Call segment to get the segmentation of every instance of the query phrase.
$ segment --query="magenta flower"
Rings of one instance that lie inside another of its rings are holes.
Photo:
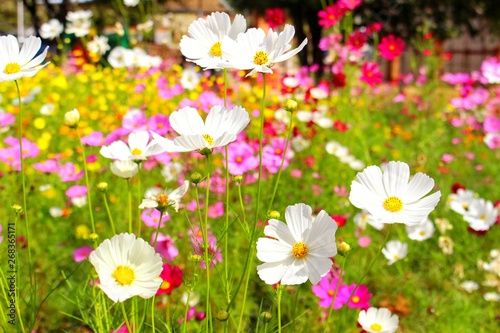
[[[53,159],[43,161],[33,164],[32,167],[37,170],[44,173],[54,173],[59,171],[59,165],[57,160]]]
[[[82,170],[77,170],[74,164],[70,162],[67,163],[59,166],[59,168],[58,173],[61,180],[61,181],[65,182],[76,181],[83,177],[84,175],[84,171]]]
[[[277,173],[279,169],[282,162],[284,152],[286,143],[286,139],[276,137],[271,139],[271,143],[264,147],[262,152],[263,160],[263,166],[271,173]],[[283,166],[283,170],[289,165],[291,152],[290,146],[289,146]]]
[[[220,201],[210,206],[209,206],[208,210],[208,214],[207,212],[209,218],[216,218],[220,217],[224,215],[224,206],[222,201]]]
[[[78,185],[73,185],[66,190],[65,194],[70,198],[77,198],[86,196],[87,192],[87,188],[86,186]]]
[[[341,7],[351,11],[360,6],[362,2],[362,0],[339,0],[337,4]]]
[[[161,213],[159,210],[152,208],[148,209],[145,209],[141,214],[141,219],[146,226],[150,227],[157,228]],[[166,222],[170,219],[170,215],[166,214],[164,214],[163,218],[162,216],[162,221],[159,227],[164,228]]]
[[[346,13],[346,9],[340,6],[336,3],[326,7],[325,10],[321,10],[318,14],[319,19],[318,24],[324,28],[328,28],[333,26],[337,24],[345,15]]]
[[[154,244],[155,238],[157,237],[156,247],[156,252],[160,254],[164,259],[168,261],[172,261],[179,253],[178,249],[175,247],[174,242],[169,235],[158,233],[158,237],[155,231],[152,235],[151,244]]]
[[[320,298],[319,306],[325,308],[330,308],[335,297],[334,309],[340,309],[343,305],[340,298],[335,296],[335,292],[337,288],[338,283],[342,284],[342,280],[339,281],[338,276],[335,276],[330,272],[320,280],[318,284],[312,286],[312,290],[315,295]],[[339,288],[340,291],[340,285]]]
[[[361,73],[360,81],[364,82],[373,87],[382,83],[383,74],[382,74],[377,63],[367,62],[362,65],[361,69],[362,75]]]
[[[1,128],[0,132],[3,132],[6,127],[15,123],[15,116],[9,113],[0,113],[0,128]]]
[[[368,309],[370,306],[369,302],[373,294],[369,293],[367,285],[360,285],[356,290],[351,299],[349,303],[347,304],[349,308],[353,308]],[[338,295],[339,300],[342,304],[346,304],[351,294],[355,288],[357,284],[352,284],[350,285],[341,285]]]
[[[19,148],[14,148],[10,147],[8,148],[4,148],[0,149],[0,161],[8,165],[13,169],[17,171],[21,171],[21,164],[20,157]]]
[[[80,262],[86,259],[87,259],[90,254],[94,249],[92,247],[86,246],[82,246],[82,247],[75,249],[73,253],[73,257],[75,261],[76,262]]]
[[[483,124],[483,128],[486,133],[493,133],[500,132],[500,118],[493,115],[489,115],[485,117]]]
[[[104,143],[104,138],[102,133],[97,131],[95,131],[90,134],[85,136],[81,138],[82,144],[90,146],[102,146]]]
[[[250,171],[254,170],[258,167],[259,161],[255,155],[255,151],[250,145],[245,142],[241,141],[236,141],[228,146],[228,163],[229,173],[232,175],[242,175]]]
[[[406,46],[402,38],[394,36],[393,34],[389,34],[391,35],[384,36],[381,40],[378,46],[379,51],[381,56],[388,60],[392,60],[396,57],[402,54]]]
[[[168,116],[160,114],[158,114],[153,116],[148,120],[147,125],[148,130],[152,131],[162,136],[165,136],[171,129]]]

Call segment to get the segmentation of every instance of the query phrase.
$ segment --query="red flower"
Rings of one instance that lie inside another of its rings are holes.
[[[342,88],[346,86],[346,78],[345,74],[340,72],[341,73],[334,73],[332,76],[332,83],[335,88]]]
[[[375,22],[367,26],[366,30],[367,34],[370,34],[375,33],[381,31],[382,27],[382,23],[378,22]]]
[[[361,70],[362,74],[360,78],[360,81],[364,82],[373,87],[377,85],[382,83],[383,74],[380,72],[379,67],[377,63],[367,62],[362,65]]]
[[[340,132],[346,132],[348,130],[348,126],[347,123],[343,122],[339,120],[335,120],[334,125],[333,124],[334,129],[335,129]]]
[[[465,186],[461,185],[463,184],[458,183],[454,183],[451,188],[452,192],[452,193],[456,194],[459,188],[460,189],[465,189]]]
[[[337,24],[341,18],[343,18],[346,12],[346,8],[341,8],[340,6],[336,4],[332,4],[332,5],[326,7],[325,10],[320,11],[318,14],[319,19],[318,24],[324,28],[328,28]]]
[[[347,44],[352,50],[358,50],[360,49],[365,45],[367,41],[367,37],[365,34],[358,30],[356,30],[348,37]]]
[[[337,223],[338,227],[342,227],[346,224],[347,220],[343,215],[332,215],[331,217],[333,218],[336,223]]]
[[[170,295],[172,291],[178,287],[182,284],[182,272],[178,266],[172,266],[168,264],[163,264],[163,270],[160,275],[163,280],[163,282],[158,290],[156,294],[157,295],[165,294]]]
[[[403,40],[399,37],[395,36],[391,34],[390,35],[384,36],[381,40],[380,44],[378,46],[378,50],[380,51],[380,55],[388,60],[392,60],[396,57],[402,54],[405,48],[405,44]]]
[[[267,9],[265,14],[266,18],[266,21],[270,28],[274,29],[275,28],[280,26],[284,24],[285,20],[285,11],[281,8],[277,7],[275,8],[271,8]]]

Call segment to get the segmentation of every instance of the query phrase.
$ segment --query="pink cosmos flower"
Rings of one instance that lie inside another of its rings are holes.
[[[358,245],[363,248],[368,247],[371,243],[372,241],[370,237],[368,236],[360,236],[358,239]]]
[[[319,19],[318,24],[325,29],[331,27],[335,25],[343,18],[346,13],[346,9],[340,6],[336,3],[326,7],[325,9],[320,11],[318,14]]]
[[[155,231],[151,239],[151,244],[154,244],[155,239],[157,238],[156,247],[156,252],[160,254],[164,259],[171,262],[179,253],[178,249],[175,247],[174,242],[169,235],[158,233],[158,237]]]
[[[82,247],[75,249],[73,253],[73,257],[75,261],[76,262],[80,262],[86,259],[94,249],[92,247],[86,246],[82,246]]]
[[[173,290],[177,288],[182,284],[183,280],[183,274],[179,266],[173,266],[168,264],[164,264],[163,269],[159,277],[162,278],[163,282],[155,295],[160,295],[165,294],[170,295]]]
[[[158,134],[162,136],[165,136],[171,129],[168,116],[162,114],[158,114],[153,116],[148,120],[147,125],[148,130],[153,131]]]
[[[451,154],[446,153],[442,155],[441,160],[442,161],[445,163],[450,163],[454,160],[454,156]]]
[[[351,11],[360,6],[362,2],[362,0],[339,0],[338,3],[339,6],[346,9]]]
[[[73,185],[66,190],[65,194],[70,198],[77,198],[86,196],[87,192],[87,187],[82,185]]]
[[[130,131],[130,132],[138,130],[142,130],[146,129],[147,118],[143,111],[139,109],[133,108],[132,108],[125,114],[122,120],[122,127]]]
[[[349,308],[353,308],[368,309],[370,306],[369,302],[373,294],[369,293],[367,285],[360,285],[356,290],[349,303],[347,304]],[[357,284],[352,284],[350,285],[341,285],[338,295],[339,300],[342,304],[346,304],[351,294],[355,288]]]
[[[59,171],[59,165],[57,160],[53,159],[48,159],[50,160],[46,160],[33,164],[32,167],[37,170],[44,173],[54,173]]]
[[[95,131],[81,138],[82,144],[90,146],[102,146],[104,143],[104,137],[102,133],[97,131]]]
[[[247,143],[243,141],[236,141],[229,145],[228,146],[228,163],[229,173],[232,175],[242,175],[257,168],[259,164],[259,160],[255,155],[254,149]]]
[[[500,132],[500,118],[493,115],[489,115],[485,117],[483,124],[483,128],[486,133],[493,133]]]
[[[204,250],[203,239],[203,235],[201,230],[199,226],[194,226],[194,229],[187,231],[191,239],[191,243],[193,248],[193,252],[201,257],[202,259],[199,263],[202,268],[206,270],[206,264],[204,258],[205,251]],[[211,257],[210,267],[214,267],[218,262],[222,262],[222,256],[220,248],[217,247],[217,241],[216,237],[212,233],[210,229],[207,236],[208,248],[208,255],[210,259]]]
[[[84,170],[81,170],[77,171],[76,167],[73,163],[69,162],[67,163],[59,166],[58,174],[61,180],[61,181],[65,182],[76,181],[83,177],[84,175]]]
[[[347,42],[347,46],[352,50],[358,50],[362,48],[366,43],[367,42],[367,38],[366,34],[358,30],[356,30],[350,35],[349,36]]]
[[[500,147],[500,135],[499,135],[495,133],[487,133],[484,138],[484,141],[487,146],[491,149],[499,149]]]
[[[146,226],[154,228],[157,228],[160,217],[161,212],[156,209],[152,208],[150,209],[144,209],[142,213],[141,214],[141,219]],[[163,218],[162,216],[162,221],[159,227],[164,228],[166,222],[170,219],[170,215],[166,214],[164,214]]]
[[[330,272],[320,280],[318,284],[312,286],[312,292],[320,299],[319,306],[325,308],[330,308],[334,299],[335,298],[334,309],[340,309],[343,305],[342,301],[339,297],[335,297],[336,288],[338,283],[342,284],[341,280]],[[340,285],[339,288],[340,291]]]
[[[481,65],[481,71],[482,75],[487,81],[489,83],[495,84],[500,83],[500,63],[498,58],[496,57],[493,57],[485,59]]]
[[[33,142],[32,142],[25,138],[22,139],[23,153],[23,157],[26,158],[33,158],[38,156],[40,151],[37,145]],[[5,138],[4,142],[8,145],[18,150],[20,149],[19,140],[19,139],[12,136],[8,136],[10,137]]]
[[[378,46],[379,51],[381,56],[388,60],[392,60],[396,57],[402,54],[405,48],[405,44],[402,38],[394,36],[393,34],[389,34],[391,35],[384,36],[381,40]]]
[[[224,207],[223,202],[219,201],[219,202],[209,206],[208,210],[208,214],[207,212],[209,218],[216,218],[220,217],[224,215]]]
[[[4,148],[0,149],[0,161],[10,166],[13,170],[20,171],[21,169],[21,164],[20,157],[19,148],[15,149],[17,148],[7,147],[9,148]]]
[[[360,81],[363,82],[367,83],[369,86],[373,87],[378,85],[382,83],[383,74],[380,72],[379,67],[377,63],[369,62],[367,62],[362,65],[361,70],[362,75],[361,73]]]
[[[0,132],[2,132],[6,127],[11,125],[15,123],[15,116],[9,113],[0,113]]]
[[[263,166],[271,173],[277,173],[282,162],[284,152],[286,143],[286,139],[276,137],[272,138],[271,142],[263,148],[262,154],[263,162]],[[283,166],[283,170],[289,165],[291,157],[290,156],[291,150],[289,145]]]

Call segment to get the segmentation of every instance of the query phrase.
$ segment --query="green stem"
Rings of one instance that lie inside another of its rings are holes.
[[[153,333],[156,331],[155,328],[155,294],[152,298],[151,311],[152,330]]]
[[[278,319],[278,333],[281,333],[282,329],[281,316],[281,302],[283,287],[280,283],[277,287],[276,291],[277,295],[277,305]]]
[[[141,170],[141,163],[137,163],[138,165],[138,172],[136,176],[137,182],[137,194],[138,206],[140,205],[142,201],[141,186],[141,176],[140,178]],[[140,218],[141,213],[139,209],[137,209],[137,222],[138,220],[137,229],[137,237],[139,238],[141,235],[141,229],[142,225],[141,216]]]
[[[105,207],[107,212],[111,227],[112,231],[112,232],[115,236],[116,232],[115,227],[111,212],[110,211],[108,203],[106,194],[104,193],[103,192],[103,196]]]
[[[228,251],[229,245],[229,171],[228,169],[229,165],[228,148],[228,144],[225,147],[225,176],[226,190],[225,213],[225,221],[224,244],[224,268],[226,288],[226,297],[228,305],[231,301],[230,290],[229,275],[229,271],[228,267],[229,259]],[[225,67],[223,70],[224,90],[223,88],[224,107],[228,106],[227,105],[227,69]],[[229,321],[225,321],[225,326],[226,328]]]
[[[154,238],[153,248],[157,249],[156,248],[156,246],[159,232],[162,221],[164,214],[163,210],[161,211],[160,212],[160,218],[156,229],[155,240]]]
[[[211,316],[210,293],[210,270],[211,258],[209,258],[209,253],[208,230],[208,214],[209,206],[210,184],[211,177],[210,172],[210,155],[206,155],[206,159],[208,172],[206,186],[205,200],[205,204],[204,221],[202,231],[203,237],[204,257],[206,272],[206,281],[207,285],[206,290],[206,310],[207,314],[206,321],[206,332],[212,332],[211,327]]]
[[[187,329],[188,323],[187,317],[189,309],[189,305],[190,291],[188,291],[187,294],[187,300],[185,305],[185,309],[183,325],[183,333],[187,333]]]
[[[253,222],[250,238],[250,246],[247,255],[243,271],[246,280],[245,289],[242,306],[242,310],[240,315],[237,333],[240,332],[241,329],[246,301],[247,291],[250,278],[250,274],[251,270],[249,268],[254,257],[255,248],[254,243],[255,232],[259,217],[260,209],[261,192],[262,182],[263,159],[262,155],[263,145],[263,131],[265,118],[266,80],[266,76],[263,72],[263,92],[261,104],[260,117],[259,142],[259,167],[257,185],[257,194],[255,214],[254,223]],[[237,294],[243,281],[243,277],[239,283],[234,294]],[[228,311],[233,302],[228,305]]]
[[[132,233],[132,219],[133,221],[132,214],[132,187],[131,180],[129,179],[127,179],[128,193],[128,211],[129,219],[128,231],[131,235]]]
[[[326,333],[329,328],[328,321],[331,316],[334,307],[341,281],[341,273],[346,271],[345,270],[345,265],[347,260],[346,256],[348,255],[346,254],[345,254],[343,260],[341,271],[338,276],[333,299],[327,317],[325,321],[324,333]]]
[[[286,155],[290,141],[291,135],[292,135],[293,125],[293,113],[291,113],[290,120],[289,128],[286,140],[285,146],[281,163],[278,171],[276,180],[272,196],[270,202],[268,210],[268,212],[271,211],[272,207],[277,191],[281,175],[286,158]]]
[[[124,304],[124,302],[119,303],[121,304],[122,313],[124,317],[124,319],[128,332],[133,332],[128,317]]]
[[[357,282],[355,287],[351,293],[346,303],[347,304],[349,304],[353,296],[363,281],[374,265],[382,250],[387,242],[392,229],[393,224],[389,224],[388,230],[385,237],[383,242],[379,248],[375,256],[369,265],[368,268],[362,276],[360,280]],[[348,306],[346,306],[342,311],[341,315],[339,319],[339,324],[337,328],[337,332],[340,332],[340,327],[342,323],[342,320],[346,310],[344,309]]]
[[[87,188],[87,197],[90,220],[91,220],[92,231],[94,234],[96,233],[95,222],[93,214],[93,210],[92,205],[90,192],[91,192],[90,182],[89,181],[88,170],[85,151],[80,135],[77,128],[75,126],[75,131],[78,137],[82,155],[84,168],[86,186]]]
[[[19,134],[20,156],[21,178],[22,182],[23,202],[24,218],[26,231],[26,241],[28,252],[28,270],[29,278],[31,289],[31,296],[33,303],[31,304],[36,304],[36,300],[37,280],[34,274],[32,262],[31,248],[30,233],[28,216],[27,197],[26,184],[24,162],[22,139],[23,139],[23,126],[22,119],[23,121],[22,105],[20,91],[18,82],[15,79],[15,83],[17,91],[19,106]]]

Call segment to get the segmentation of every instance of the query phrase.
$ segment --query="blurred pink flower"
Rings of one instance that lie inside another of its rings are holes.
[[[493,115],[489,115],[485,117],[483,124],[483,128],[486,133],[493,133],[500,132],[500,118]]]
[[[370,237],[368,236],[362,236],[358,238],[358,245],[363,248],[368,247],[371,243],[372,241]]]
[[[449,163],[453,161],[454,160],[454,156],[451,154],[446,153],[442,155],[441,160],[441,161],[445,163]]]
[[[276,8],[270,8],[266,9],[265,15],[266,21],[269,27],[270,28],[274,29],[284,24],[285,20],[285,12],[282,8],[278,7],[274,7]]]
[[[82,246],[82,247],[75,249],[73,253],[73,257],[76,262],[80,262],[86,259],[94,249],[92,248],[94,247],[86,246]]]
[[[81,138],[82,144],[90,146],[102,146],[104,143],[104,137],[102,133],[97,131],[95,131]]]
[[[380,72],[379,67],[377,63],[367,62],[362,65],[361,69],[362,75],[361,73],[360,81],[364,82],[373,87],[382,83],[383,74]]]
[[[282,162],[285,147],[286,143],[286,139],[282,138],[275,137],[271,139],[270,144],[266,145],[263,149],[262,155],[263,157],[263,166],[271,173],[277,173],[279,169]],[[289,145],[285,160],[283,166],[283,170],[289,165],[291,157],[291,150]]]
[[[160,254],[166,261],[172,261],[179,253],[178,249],[175,247],[174,242],[169,235],[153,232],[151,239],[151,244],[154,244],[155,239],[157,239],[156,246],[156,252]]]
[[[336,276],[335,276],[330,272],[322,278],[317,285],[312,285],[312,292],[320,299],[319,306],[325,308],[330,308],[332,305],[334,298],[335,298],[334,309],[340,309],[343,305],[342,301],[339,297],[335,297],[335,293],[338,283],[342,284],[342,281]],[[340,291],[340,285],[339,288]]]
[[[360,285],[356,290],[351,299],[349,303],[347,304],[349,308],[355,308],[366,309],[370,307],[369,302],[373,294],[369,293],[367,285]],[[346,304],[350,296],[354,290],[357,284],[352,284],[350,285],[342,285],[338,293],[339,303]]]
[[[404,50],[406,45],[402,38],[396,36],[392,34],[383,37],[378,45],[378,49],[381,56],[388,60],[392,60],[396,57],[402,54]]]
[[[326,28],[327,28],[331,27],[335,25],[345,16],[346,12],[345,8],[340,7],[337,3],[336,3],[326,7],[325,9],[320,11],[318,14],[319,19],[318,23],[321,27]]]
[[[228,146],[228,163],[229,173],[232,175],[242,175],[257,168],[259,164],[259,161],[252,146],[243,141],[236,141],[229,145]]]
[[[144,209],[142,213],[141,214],[141,219],[146,226],[154,228],[157,228],[160,217],[161,212],[158,210],[154,208],[150,208],[148,209]],[[166,222],[170,220],[170,215],[166,214],[164,214],[162,218],[162,222],[159,227],[164,228]]]
[[[340,0],[336,3],[341,7],[351,11],[360,6],[362,2],[362,0]]]

